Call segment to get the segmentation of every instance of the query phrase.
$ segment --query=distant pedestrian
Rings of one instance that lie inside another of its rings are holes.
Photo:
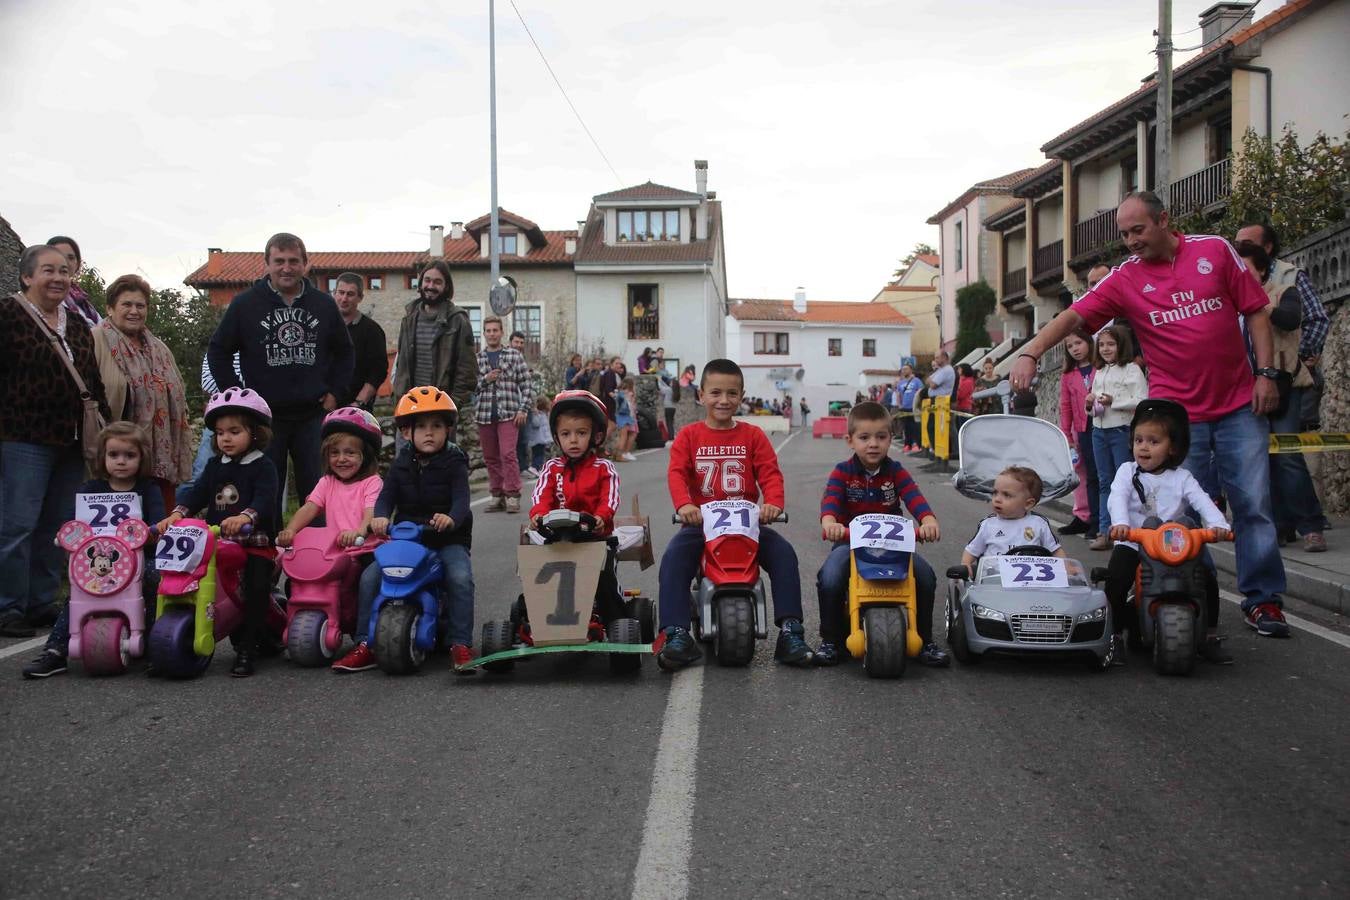
[[[482,321],[483,348],[477,354],[478,377],[476,418],[480,444],[489,478],[489,490],[493,499],[484,512],[520,512],[521,477],[516,457],[517,431],[525,426],[533,400],[533,390],[528,367],[520,351],[502,344],[503,328],[501,318],[493,314]]]
[[[70,285],[64,303],[68,312],[78,315],[92,328],[102,323],[102,318],[77,280],[82,269],[82,254],[76,241],[70,237],[58,235],[48,239],[46,244],[62,253],[67,261],[70,273]]]
[[[352,342],[355,359],[353,377],[339,397],[339,406],[356,406],[368,411],[372,409],[379,389],[388,375],[388,352],[385,332],[375,320],[360,311],[359,306],[363,299],[365,287],[364,279],[356,273],[346,272],[337,277],[333,296]]]
[[[910,452],[919,449],[921,442],[920,422],[916,414],[919,394],[923,387],[923,381],[916,375],[912,366],[907,363],[902,365],[900,379],[896,384],[897,406],[901,416],[901,430],[903,437],[903,451]]]

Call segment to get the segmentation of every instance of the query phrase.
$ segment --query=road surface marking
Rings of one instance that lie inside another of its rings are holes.
[[[783,447],[799,434],[801,433],[801,429],[797,431],[790,432],[786,438],[774,449],[776,453],[782,451]]]
[[[682,900],[687,896],[692,842],[692,822],[695,799],[695,783],[704,664],[698,664],[670,676],[671,685],[655,762],[651,789],[631,897],[635,900]]]
[[[0,659],[6,658],[17,655],[38,647],[46,643],[47,637],[44,635],[9,646],[0,651]]]

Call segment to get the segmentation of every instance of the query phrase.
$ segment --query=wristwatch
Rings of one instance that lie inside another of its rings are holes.
[[[1255,375],[1265,377],[1273,380],[1278,378],[1282,373],[1280,369],[1273,367],[1263,367],[1255,370]]]

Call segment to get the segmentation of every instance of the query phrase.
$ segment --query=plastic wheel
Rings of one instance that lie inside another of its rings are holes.
[[[863,666],[868,676],[875,678],[898,678],[903,676],[906,663],[907,616],[905,610],[897,607],[867,607],[862,610],[862,624],[865,640]]]
[[[654,603],[650,597],[640,596],[633,599],[629,605],[628,615],[639,622],[641,629],[641,643],[650,643],[654,641],[656,632]]]
[[[611,643],[642,644],[642,625],[637,618],[621,618],[613,620],[606,625],[607,641]],[[641,655],[632,653],[610,653],[609,658],[609,665],[612,673],[625,674],[639,671],[641,667]]]
[[[510,620],[487,621],[482,627],[480,644],[481,654],[485,656],[511,649],[514,645],[515,628]],[[505,673],[514,669],[515,660],[504,660],[482,665],[483,669],[490,673]]]
[[[1153,646],[1153,659],[1155,670],[1164,675],[1189,675],[1193,669],[1196,656],[1196,616],[1190,606],[1176,603],[1165,603],[1158,606],[1155,622],[1155,630]]]
[[[195,634],[194,610],[190,607],[176,606],[168,609],[154,622],[148,643],[148,656],[157,673],[172,678],[190,678],[201,674],[210,664],[211,656],[201,657],[193,651],[193,641]]]
[[[713,653],[721,666],[746,666],[752,661],[755,648],[755,637],[753,607],[749,595],[736,594],[723,596],[717,599],[716,606],[718,619],[716,636],[713,641]]]
[[[421,612],[411,605],[403,603],[386,604],[381,608],[377,624],[374,652],[379,667],[388,674],[402,675],[414,673],[420,668],[425,654],[416,646],[416,634]]]
[[[959,605],[955,605],[949,597],[948,604],[948,643],[957,661],[964,665],[978,665],[982,661],[982,655],[972,651],[969,644],[963,612]]]
[[[95,676],[124,674],[130,659],[126,648],[128,631],[124,618],[117,615],[103,615],[88,618],[81,627],[82,661],[86,673]]]
[[[296,613],[290,624],[287,639],[287,652],[292,661],[303,667],[316,667],[330,663],[333,654],[327,648],[323,635],[328,618],[323,612],[316,610],[303,610]]]

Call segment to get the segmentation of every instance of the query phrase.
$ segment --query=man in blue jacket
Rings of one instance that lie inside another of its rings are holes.
[[[320,471],[320,440],[323,415],[336,407],[336,397],[344,391],[352,379],[355,357],[347,328],[332,297],[304,278],[308,263],[304,241],[291,233],[278,233],[265,244],[266,275],[248,289],[234,297],[210,341],[206,357],[219,390],[244,384],[261,394],[273,412],[273,437],[266,451],[284,479],[288,455],[293,464],[298,497],[303,502],[318,482]],[[285,498],[279,495],[275,521],[280,521]],[[237,352],[239,363],[237,372],[231,361]]]

